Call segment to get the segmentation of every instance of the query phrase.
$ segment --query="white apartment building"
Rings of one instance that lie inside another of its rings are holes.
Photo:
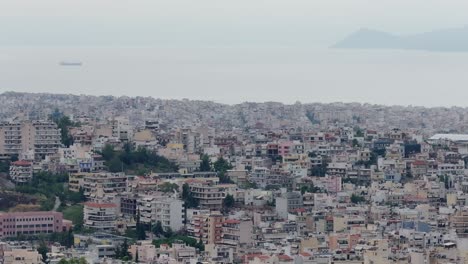
[[[107,194],[114,193],[121,193],[126,191],[127,187],[127,176],[122,173],[82,173],[83,176],[81,181],[77,182],[79,183],[83,189],[86,196],[90,198],[102,197]],[[73,179],[79,178],[78,175],[73,176]],[[70,177],[70,182],[72,179]]]
[[[88,228],[93,229],[97,231],[113,231],[116,227],[116,223],[118,211],[117,205],[112,203],[100,203],[88,202],[84,204],[84,226]]]
[[[198,199],[200,207],[203,208],[217,210],[221,210],[223,201],[227,194],[233,194],[233,190],[236,188],[236,184],[217,184],[213,181],[193,180],[188,182],[191,191],[194,197]]]
[[[171,197],[157,196],[145,196],[138,199],[138,207],[140,214],[140,221],[145,224],[154,224],[158,222],[161,222],[163,229],[168,230],[169,228],[174,231],[179,231],[184,227],[185,211],[184,206],[184,202],[176,198]]]

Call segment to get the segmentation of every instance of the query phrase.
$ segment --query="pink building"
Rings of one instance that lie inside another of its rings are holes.
[[[342,191],[342,178],[339,176],[329,176],[325,178],[327,191],[329,193],[337,193],[341,191]]]
[[[293,143],[290,141],[286,141],[278,144],[278,154],[283,157],[287,156],[287,155],[291,154],[291,151]]]
[[[69,227],[68,225],[64,225],[62,213],[58,212],[44,211],[39,212],[22,212],[4,213],[0,213],[0,238],[13,237],[20,235],[34,235],[47,233],[62,232],[67,231]]]

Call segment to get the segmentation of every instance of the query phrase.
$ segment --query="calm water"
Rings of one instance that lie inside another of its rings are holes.
[[[0,92],[12,91],[44,92],[105,95],[134,95],[175,98],[208,99],[226,103],[236,103],[244,101],[279,101],[291,103],[297,100],[304,102],[356,101],[387,104],[440,105],[453,105],[468,106],[468,53],[438,53],[407,51],[372,51],[276,48],[123,48],[11,48],[1,47],[0,52]],[[60,66],[60,61],[81,61],[83,66]]]

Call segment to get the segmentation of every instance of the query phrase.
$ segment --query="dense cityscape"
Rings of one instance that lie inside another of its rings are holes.
[[[353,103],[297,103],[290,105],[272,102],[228,105],[205,101],[155,99],[150,97],[126,97],[44,94],[6,92],[0,95],[0,185],[0,263],[188,263],[297,264],[468,263],[468,133],[468,108],[430,108],[411,106],[388,106]]]

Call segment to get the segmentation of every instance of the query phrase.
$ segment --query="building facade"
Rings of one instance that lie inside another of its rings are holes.
[[[63,215],[59,212],[42,211],[40,212],[24,212],[4,213],[0,213],[0,238],[17,237],[15,236],[23,235],[28,236],[42,234],[46,234],[66,231],[67,227],[63,222]]]

